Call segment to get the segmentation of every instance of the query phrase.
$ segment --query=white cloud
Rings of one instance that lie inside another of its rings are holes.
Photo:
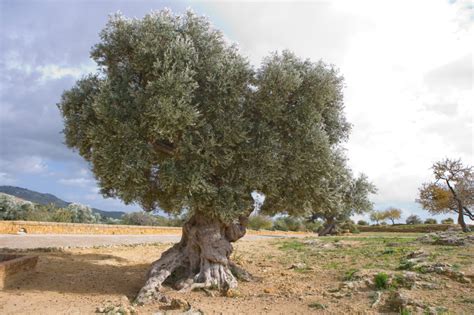
[[[4,172],[0,172],[0,184],[3,185],[11,185],[16,183],[17,181],[16,179],[9,174]]]
[[[13,50],[8,50],[0,59],[4,65],[7,71],[18,71],[26,75],[30,75],[34,73],[39,74],[38,83],[44,83],[51,80],[58,80],[69,76],[75,79],[78,79],[89,73],[95,72],[96,68],[95,64],[90,59],[88,62],[73,66],[59,63],[52,64],[32,65],[26,60],[24,60],[20,52]]]
[[[85,187],[93,185],[95,185],[95,183],[92,179],[81,177],[77,178],[75,178],[59,179],[58,182],[59,183],[64,185],[82,187]]]
[[[91,73],[95,71],[95,67],[92,65],[84,64],[77,67],[65,66],[60,66],[56,64],[47,64],[49,65],[39,66],[35,68],[40,74],[40,82],[43,82],[51,80],[57,80],[65,77],[70,76],[76,79],[78,79],[84,75]]]
[[[42,157],[38,156],[24,156],[19,158],[11,160],[6,160],[0,159],[0,169],[2,169],[4,174],[13,173],[37,174],[46,172],[48,168],[46,161]]]

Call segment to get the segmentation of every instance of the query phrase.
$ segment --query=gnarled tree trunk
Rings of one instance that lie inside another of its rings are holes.
[[[329,235],[335,232],[336,224],[336,223],[335,219],[330,217],[329,219],[328,217],[323,228],[318,234],[320,236],[324,236]]]
[[[225,224],[218,220],[195,214],[183,227],[182,238],[179,242],[162,254],[161,258],[153,263],[148,273],[146,282],[135,299],[135,303],[143,304],[162,297],[161,289],[164,281],[171,282],[177,290],[186,291],[197,288],[214,288],[224,291],[237,287],[237,278],[249,281],[252,276],[230,261],[230,256],[233,250],[232,243],[245,236],[248,217],[241,217],[237,223]]]

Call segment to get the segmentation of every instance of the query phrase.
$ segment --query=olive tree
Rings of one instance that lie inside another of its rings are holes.
[[[458,216],[458,223],[465,233],[469,231],[469,226],[465,223],[464,216],[474,221],[474,211],[471,210],[474,205],[474,171],[472,167],[464,165],[461,160],[445,159],[435,163],[432,167],[435,179],[435,181],[430,183],[424,183],[419,190],[419,196],[416,200],[421,206],[432,214],[451,213],[456,213]]]
[[[384,222],[387,218],[387,214],[385,212],[381,211],[372,211],[370,214],[370,220],[377,223],[375,224],[378,225],[380,224],[380,222]]]
[[[391,207],[390,207],[384,211],[385,217],[385,218],[390,220],[392,223],[393,226],[395,224],[395,220],[400,219],[402,214],[402,210],[397,208]]]
[[[357,177],[353,176],[351,171],[346,165],[346,161],[341,152],[336,151],[333,155],[330,173],[320,185],[319,188],[323,195],[319,199],[320,201],[317,206],[312,207],[311,215],[309,220],[314,222],[317,219],[321,218],[324,222],[323,228],[319,231],[319,235],[323,236],[336,233],[338,224],[349,221],[350,217],[355,214],[362,214],[373,210],[373,204],[369,199],[369,195],[376,192],[375,186],[369,182],[367,177],[363,174]]]
[[[254,68],[240,55],[236,46],[228,44],[221,32],[211,27],[209,21],[190,12],[177,16],[168,11],[152,12],[141,19],[129,19],[114,14],[100,34],[100,42],[92,48],[91,56],[98,66],[98,72],[79,80],[73,88],[64,92],[58,106],[64,119],[66,144],[88,161],[104,196],[118,198],[129,204],[137,204],[149,211],[159,208],[172,215],[186,212],[189,220],[184,224],[181,241],[162,254],[161,258],[152,264],[147,280],[135,301],[141,304],[161,296],[162,284],[171,274],[177,288],[184,291],[196,288],[215,287],[225,291],[237,286],[236,277],[249,279],[249,274],[231,261],[232,243],[244,236],[249,216],[254,208],[254,201],[251,194],[257,192],[265,196],[261,211],[268,215],[283,213],[294,215],[307,215],[326,201],[326,187],[334,169],[334,153],[347,136],[350,129],[343,112],[342,78],[334,68],[323,63],[300,59],[290,52],[274,53],[264,59],[260,67]]]

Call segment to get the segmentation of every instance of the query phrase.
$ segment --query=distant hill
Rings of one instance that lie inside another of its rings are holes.
[[[0,192],[20,198],[24,200],[43,205],[54,204],[55,206],[63,208],[68,206],[72,202],[67,202],[51,194],[41,193],[24,188],[12,186],[0,186]],[[105,218],[111,218],[120,219],[125,212],[117,211],[106,211],[94,208],[92,208],[93,212],[99,214]]]

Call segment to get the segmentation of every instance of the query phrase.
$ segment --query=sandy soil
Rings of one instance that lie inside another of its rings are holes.
[[[246,283],[242,281],[232,297],[221,296],[216,292],[197,291],[184,294],[168,289],[168,297],[181,298],[189,302],[195,310],[199,310],[206,314],[305,314],[309,313],[354,314],[358,313],[371,314],[378,313],[370,307],[371,301],[370,292],[358,292],[351,296],[335,297],[329,292],[340,284],[346,270],[353,267],[360,268],[374,262],[374,258],[369,255],[358,257],[354,251],[370,243],[352,238],[339,238],[337,248],[328,238],[328,246],[312,249],[302,245],[303,239],[278,239],[240,240],[235,246],[234,260],[256,276],[258,281]],[[0,314],[93,314],[99,306],[118,305],[127,306],[144,282],[144,276],[151,262],[157,259],[171,244],[155,244],[151,245],[124,246],[101,248],[71,249],[49,252],[30,250],[25,252],[40,255],[37,269],[32,276],[5,290],[0,292]],[[425,303],[441,304],[454,314],[474,314],[474,293],[472,284],[462,284],[443,278],[444,290],[419,290],[412,293]],[[474,273],[472,262],[474,251],[472,247],[458,252],[448,251],[448,257],[458,255],[461,268],[470,278]],[[138,314],[153,314],[167,311],[167,306],[157,303],[136,308]],[[289,269],[292,264],[303,262],[309,267],[302,269]],[[382,257],[380,261],[387,268],[392,268],[393,262]],[[324,311],[314,305],[324,305]],[[374,250],[379,247],[370,245]]]

